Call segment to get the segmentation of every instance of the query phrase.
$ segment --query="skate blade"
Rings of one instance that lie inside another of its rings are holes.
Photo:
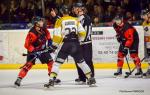
[[[118,75],[114,77],[120,79],[121,79],[125,77],[122,75]]]
[[[146,76],[141,77],[145,79],[150,78],[150,75]]]
[[[12,86],[15,88],[20,88],[20,86],[16,85]]]
[[[129,76],[127,75],[125,76],[123,77],[125,78],[129,78]]]
[[[86,85],[86,82],[75,82],[75,85]]]
[[[142,78],[144,76],[142,75],[135,75],[135,78]]]
[[[61,83],[54,83],[54,85],[61,85]]]
[[[51,85],[49,86],[44,85],[44,88],[47,89],[53,89],[54,88],[54,84],[52,87]]]
[[[99,87],[95,84],[91,84],[91,85],[88,86],[90,87]]]
[[[50,88],[54,87],[54,85],[44,84],[44,88]]]
[[[48,87],[44,87],[44,90],[53,90],[54,88],[54,86],[50,86]]]

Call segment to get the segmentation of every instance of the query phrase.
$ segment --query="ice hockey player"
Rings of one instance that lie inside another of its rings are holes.
[[[145,55],[147,56],[148,65],[149,65],[147,70],[148,71],[144,73],[143,76],[144,77],[150,77],[150,10],[146,9],[144,11],[143,9],[141,16],[144,21],[143,22],[144,33],[144,37],[145,41],[144,39],[145,45],[145,52],[146,50],[145,54],[146,53]]]
[[[63,15],[63,17],[62,17],[56,21],[55,26],[54,34],[53,39],[53,47],[59,47],[58,50],[59,51],[57,55],[54,63],[52,67],[52,72],[51,70],[50,78],[48,83],[43,86],[46,87],[54,86],[54,82],[56,78],[58,75],[60,66],[65,62],[65,60],[69,55],[73,57],[75,61],[78,65],[83,71],[86,76],[89,85],[92,85],[96,83],[95,78],[91,77],[91,71],[87,64],[85,62],[81,52],[82,52],[79,41],[83,41],[83,40],[85,37],[85,31],[81,24],[76,18],[69,16],[69,9],[68,7],[64,5],[61,10],[61,12]]]
[[[48,67],[48,75],[50,75],[53,62],[53,60],[50,54],[52,52],[51,50],[47,52],[40,54],[41,55],[36,54],[36,52],[44,50],[52,44],[51,39],[49,31],[45,28],[43,27],[44,23],[42,19],[43,18],[37,17],[36,17],[34,18],[33,19],[34,26],[31,28],[26,37],[25,43],[24,45],[27,50],[27,51],[29,55],[27,55],[27,62],[23,66],[20,71],[18,75],[17,79],[14,84],[17,86],[20,86],[21,84],[21,80],[25,77],[28,72],[32,67],[32,66],[36,64],[35,63],[36,59],[39,58],[42,64],[46,63]],[[35,55],[30,55],[31,53],[35,53]],[[48,43],[48,44],[45,43],[49,42]]]
[[[78,18],[78,22],[79,20],[80,22],[84,28],[86,32],[86,36],[85,38],[81,43],[81,47],[83,55],[83,57],[86,63],[90,68],[92,72],[92,77],[94,77],[94,68],[92,58],[93,54],[92,49],[92,41],[91,37],[92,27],[92,21],[90,17],[85,13],[85,8],[83,4],[81,3],[75,3],[73,7],[73,10],[75,14]],[[76,80],[75,78],[75,82],[80,83],[78,84],[82,84],[86,83],[86,77],[84,73],[77,64],[76,62],[77,72],[78,70],[78,76],[79,76]]]
[[[116,32],[116,36],[117,40],[120,44],[119,51],[118,50],[118,55],[117,66],[118,68],[116,73],[114,73],[115,76],[119,76],[122,75],[122,69],[124,61],[124,57],[128,54],[128,50],[130,54],[130,58],[131,57],[133,61],[136,66],[137,70],[137,73],[135,73],[135,76],[141,77],[143,73],[142,72],[141,66],[140,59],[138,55],[139,41],[139,36],[136,30],[132,25],[127,22],[126,23],[123,19],[123,16],[119,15],[118,15],[114,18],[113,22],[114,20],[114,22],[113,26]]]

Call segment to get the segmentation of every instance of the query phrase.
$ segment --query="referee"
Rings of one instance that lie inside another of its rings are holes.
[[[84,40],[81,44],[83,56],[87,65],[89,66],[92,72],[91,78],[92,77],[94,77],[94,68],[92,58],[92,41],[91,37],[92,27],[92,21],[90,17],[85,13],[85,8],[83,4],[81,3],[75,3],[73,6],[73,11],[78,18],[78,19],[86,31],[86,36]],[[76,65],[79,77],[76,79],[75,78],[75,82],[81,84],[85,84],[86,82],[86,77],[82,70],[79,68],[77,64]]]

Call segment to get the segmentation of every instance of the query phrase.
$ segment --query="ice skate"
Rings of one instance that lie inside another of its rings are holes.
[[[21,81],[22,79],[18,77],[15,82],[14,84],[17,88],[18,87],[21,85]]]
[[[75,83],[78,85],[85,85],[86,83],[86,81],[83,81],[78,78],[76,80],[75,78]]]
[[[54,87],[55,80],[54,79],[50,79],[48,83],[43,85],[45,86],[43,87],[49,88],[50,87]]]
[[[96,81],[94,77],[92,77],[87,80],[88,82],[86,83],[90,86],[88,87],[95,87],[96,85],[95,86],[96,82]]]
[[[137,68],[137,73],[135,73],[135,75],[137,78],[141,78],[143,75],[142,69],[140,67],[138,70]]]
[[[143,78],[150,78],[150,69],[148,69],[147,72],[143,73]]]
[[[119,68],[118,67],[117,72],[114,73],[114,76],[119,77],[123,76],[122,75],[122,70],[123,69]]]
[[[56,85],[61,83],[61,80],[59,79],[55,79],[54,82],[55,86]]]

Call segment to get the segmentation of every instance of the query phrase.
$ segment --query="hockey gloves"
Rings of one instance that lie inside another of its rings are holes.
[[[55,51],[57,48],[57,46],[52,45],[48,47],[48,51],[51,53],[55,52]]]
[[[122,41],[122,38],[118,35],[116,35],[116,38],[119,43],[123,42]]]
[[[144,30],[147,32],[149,30],[148,27],[144,27]]]
[[[128,47],[124,47],[122,51],[125,56],[128,54],[128,50],[129,48]]]
[[[52,40],[50,38],[48,41],[48,47],[47,48],[50,53],[56,52],[54,51],[58,48],[52,44]]]

